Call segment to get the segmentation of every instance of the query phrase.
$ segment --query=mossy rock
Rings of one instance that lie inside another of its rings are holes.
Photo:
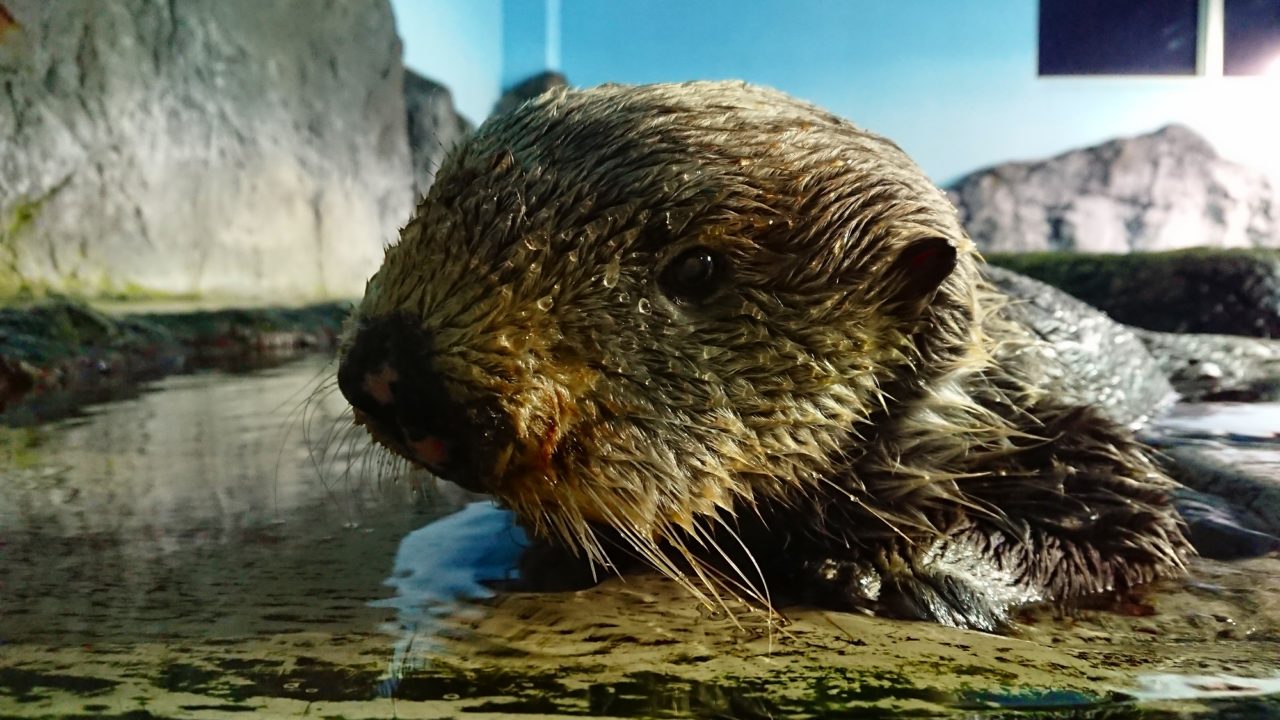
[[[333,348],[352,306],[348,303],[328,303],[298,308],[257,308],[118,315],[103,313],[79,300],[60,296],[50,296],[0,309],[0,416],[24,403],[41,398],[66,396],[57,413],[105,387],[122,387],[171,373],[214,367],[233,369],[271,365],[297,353]]]
[[[1111,255],[1056,252],[988,255],[989,262],[1046,282],[1108,313],[1115,320],[1135,327],[1168,332],[1214,333],[1263,337],[1280,337],[1280,250],[1199,248],[1166,252]]]

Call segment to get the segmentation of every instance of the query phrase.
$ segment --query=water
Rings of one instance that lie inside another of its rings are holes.
[[[731,618],[704,611],[671,583],[650,576],[608,580],[588,591],[547,595],[495,594],[486,582],[506,577],[525,540],[508,516],[477,497],[414,475],[395,476],[368,464],[343,419],[343,400],[331,394],[312,404],[305,425],[297,414],[310,388],[327,372],[324,359],[310,359],[274,369],[241,374],[214,373],[165,379],[133,398],[101,404],[74,418],[32,427],[0,429],[0,717],[419,717],[512,715],[707,716],[1264,718],[1280,716],[1280,561],[1268,558],[1229,564],[1198,561],[1192,578],[1103,611],[1031,614],[1017,636],[1001,637],[839,613],[790,609],[786,628],[767,627],[758,616]],[[1165,432],[1226,441],[1234,452],[1273,452],[1279,408],[1215,408],[1183,409]],[[1235,428],[1231,413],[1255,413]]]
[[[1230,403],[1224,402],[1178,405],[1166,416],[1157,421],[1157,429],[1165,434],[1187,438],[1215,438],[1237,443],[1269,444],[1275,447],[1280,447],[1277,439],[1280,434],[1280,403]]]

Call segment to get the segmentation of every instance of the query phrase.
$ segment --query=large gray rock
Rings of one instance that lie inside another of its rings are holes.
[[[554,71],[545,71],[531,76],[507,89],[494,106],[493,114],[497,115],[510,111],[527,101],[553,88],[567,86],[567,78],[561,73]]]
[[[1149,134],[1071,151],[1043,161],[1006,163],[965,176],[948,190],[969,233],[983,251],[1071,250],[1089,252],[1120,252],[1161,250],[1200,246],[1235,247],[1280,246],[1280,198],[1264,173],[1221,159],[1208,142],[1187,128],[1173,125]]]
[[[412,192],[399,44],[388,0],[318,4],[310,0],[163,2],[159,0],[4,0],[16,23],[0,40],[0,249],[0,291],[23,283],[88,292],[161,292],[276,300],[358,295],[411,208]]]
[[[412,161],[414,188],[417,196],[425,195],[448,151],[456,145],[473,127],[470,122],[456,111],[450,91],[444,86],[406,69],[404,83],[409,143]]]

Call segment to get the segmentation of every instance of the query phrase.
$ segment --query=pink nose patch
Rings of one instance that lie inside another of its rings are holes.
[[[394,369],[384,363],[376,373],[368,373],[364,378],[362,389],[380,405],[387,406],[392,404],[393,398],[391,387],[398,379],[398,375]]]
[[[448,463],[449,455],[447,443],[436,436],[428,435],[422,438],[409,442],[409,447],[417,458],[425,464],[434,467],[443,467]]]

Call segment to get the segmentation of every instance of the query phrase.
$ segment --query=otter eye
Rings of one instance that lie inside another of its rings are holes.
[[[678,302],[698,302],[710,297],[719,287],[723,280],[727,264],[722,256],[704,247],[694,247],[683,252],[671,259],[662,271],[659,280],[660,287],[667,296]]]

